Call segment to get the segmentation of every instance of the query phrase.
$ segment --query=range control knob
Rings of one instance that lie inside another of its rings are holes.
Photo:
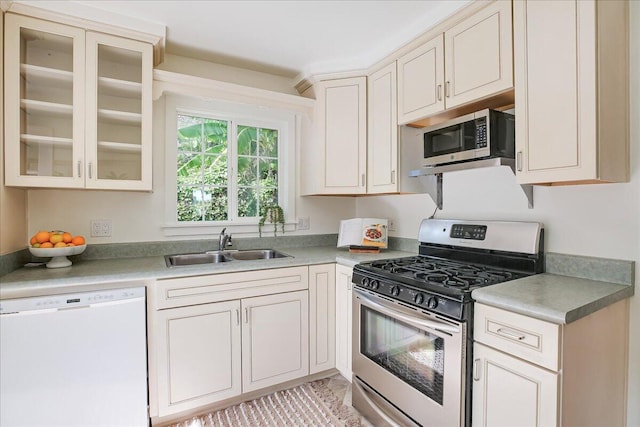
[[[424,298],[423,294],[419,293],[417,294],[416,294],[414,298],[414,302],[419,305],[423,303],[424,302]]]
[[[435,309],[438,305],[438,301],[436,297],[430,297],[428,300],[427,304],[428,308],[433,309]]]
[[[394,296],[398,296],[400,292],[400,287],[396,285],[393,285],[391,289],[391,294]]]
[[[370,283],[370,287],[375,290],[377,290],[379,287],[379,281],[377,280],[371,280]]]
[[[370,279],[365,277],[363,279],[362,277],[361,283],[363,287],[368,287],[369,285]]]

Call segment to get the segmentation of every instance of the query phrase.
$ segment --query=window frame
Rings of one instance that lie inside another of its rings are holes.
[[[170,236],[212,234],[223,228],[228,228],[227,232],[240,233],[258,233],[258,222],[260,217],[237,218],[237,204],[233,206],[236,212],[225,221],[197,221],[181,222],[177,220],[177,178],[176,174],[177,148],[175,141],[177,133],[177,114],[190,115],[228,121],[231,127],[228,131],[229,139],[228,157],[233,159],[233,164],[229,166],[228,177],[230,188],[233,179],[234,197],[237,201],[237,147],[235,147],[235,138],[238,126],[253,126],[278,130],[278,202],[285,214],[285,230],[295,230],[295,177],[296,117],[295,113],[268,108],[257,105],[243,104],[226,101],[168,94],[165,97],[165,222],[163,229],[166,236]]]

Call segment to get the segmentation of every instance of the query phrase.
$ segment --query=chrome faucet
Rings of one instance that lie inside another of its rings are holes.
[[[218,250],[220,251],[224,250],[231,241],[231,234],[225,234],[227,228],[223,228],[219,235],[219,245]]]

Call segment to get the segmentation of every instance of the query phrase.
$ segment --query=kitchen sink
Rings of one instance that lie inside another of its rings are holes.
[[[166,255],[165,260],[167,267],[183,266],[203,264],[213,264],[231,261],[226,257],[224,253],[218,252],[207,252],[205,253],[192,253],[186,254]]]
[[[270,259],[290,257],[290,255],[271,249],[260,249],[256,250],[242,250],[226,252],[228,256],[236,260],[251,260]]]
[[[181,254],[165,255],[165,260],[167,267],[173,267],[206,264],[214,264],[233,261],[260,260],[290,257],[292,256],[273,249],[251,249],[249,250],[210,251],[209,252]]]

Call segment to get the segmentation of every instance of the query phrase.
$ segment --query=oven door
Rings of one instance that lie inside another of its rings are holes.
[[[459,426],[464,423],[465,354],[466,324],[446,321],[421,310],[415,310],[354,287],[353,300],[353,405],[376,425],[392,425]]]

